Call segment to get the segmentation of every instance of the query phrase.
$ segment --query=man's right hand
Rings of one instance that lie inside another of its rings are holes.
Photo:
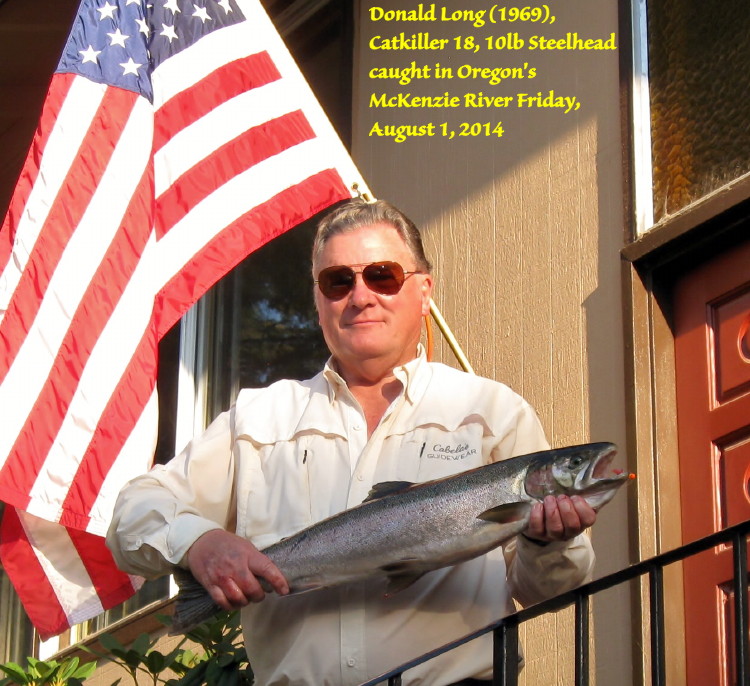
[[[208,532],[199,537],[188,550],[187,559],[190,570],[195,577],[206,589],[216,604],[226,610],[233,610],[253,602],[260,602],[266,596],[258,578],[264,579],[277,594],[284,595],[289,593],[289,587],[281,572],[270,559],[248,541],[227,531],[216,529]]]

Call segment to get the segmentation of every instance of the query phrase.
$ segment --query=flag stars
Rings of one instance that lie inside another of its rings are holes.
[[[146,19],[140,18],[142,19],[136,19],[136,23],[138,26],[139,33],[144,34],[147,38],[150,34],[150,29],[148,23]]]
[[[101,51],[97,51],[93,49],[93,46],[89,44],[88,49],[79,51],[79,53],[83,56],[82,63],[90,62],[95,64],[99,63],[98,62],[97,58]]]
[[[130,36],[122,34],[119,27],[115,32],[106,34],[111,38],[110,46],[118,45],[124,48],[125,46],[125,42]]]
[[[108,2],[104,2],[106,3],[101,7],[97,8],[97,10],[100,14],[100,21],[106,18],[114,19],[114,13],[117,9],[117,5],[112,5]]]
[[[120,63],[120,66],[123,67],[123,76],[130,74],[138,76],[138,68],[144,65],[135,62],[131,56],[126,63]]]
[[[227,14],[232,11],[232,9],[230,5],[229,0],[219,0],[218,5],[224,9]]]
[[[174,13],[181,12],[181,11],[177,4],[177,0],[166,0],[165,5],[164,3],[164,8],[170,10]]]
[[[162,24],[163,30],[158,34],[167,37],[170,43],[174,40],[178,38],[173,25]]]
[[[208,20],[212,20],[208,13],[205,7],[202,7],[196,4],[192,4],[195,10],[192,16],[197,17],[204,23]]]

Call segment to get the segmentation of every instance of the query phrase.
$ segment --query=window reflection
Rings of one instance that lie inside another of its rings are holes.
[[[281,378],[307,379],[319,371],[329,355],[317,323],[312,293],[313,283],[310,267],[310,256],[315,223],[313,219],[283,234],[252,254],[213,288],[203,301],[208,368],[207,375],[210,380],[207,422],[232,404],[240,388],[265,386]]]

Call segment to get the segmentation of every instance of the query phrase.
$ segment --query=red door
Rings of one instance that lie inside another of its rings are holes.
[[[678,423],[683,538],[686,543],[750,518],[750,246],[748,242],[708,261],[682,278],[675,288],[675,340]],[[731,686],[734,682],[732,563],[731,546],[708,551],[684,564],[688,686]]]

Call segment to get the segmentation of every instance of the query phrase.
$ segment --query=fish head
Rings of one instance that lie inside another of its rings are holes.
[[[526,492],[531,498],[542,501],[546,495],[577,495],[582,497],[597,511],[612,499],[619,487],[636,477],[620,469],[612,469],[611,464],[617,452],[615,444],[605,442],[573,446],[538,453],[530,462],[524,482]]]

